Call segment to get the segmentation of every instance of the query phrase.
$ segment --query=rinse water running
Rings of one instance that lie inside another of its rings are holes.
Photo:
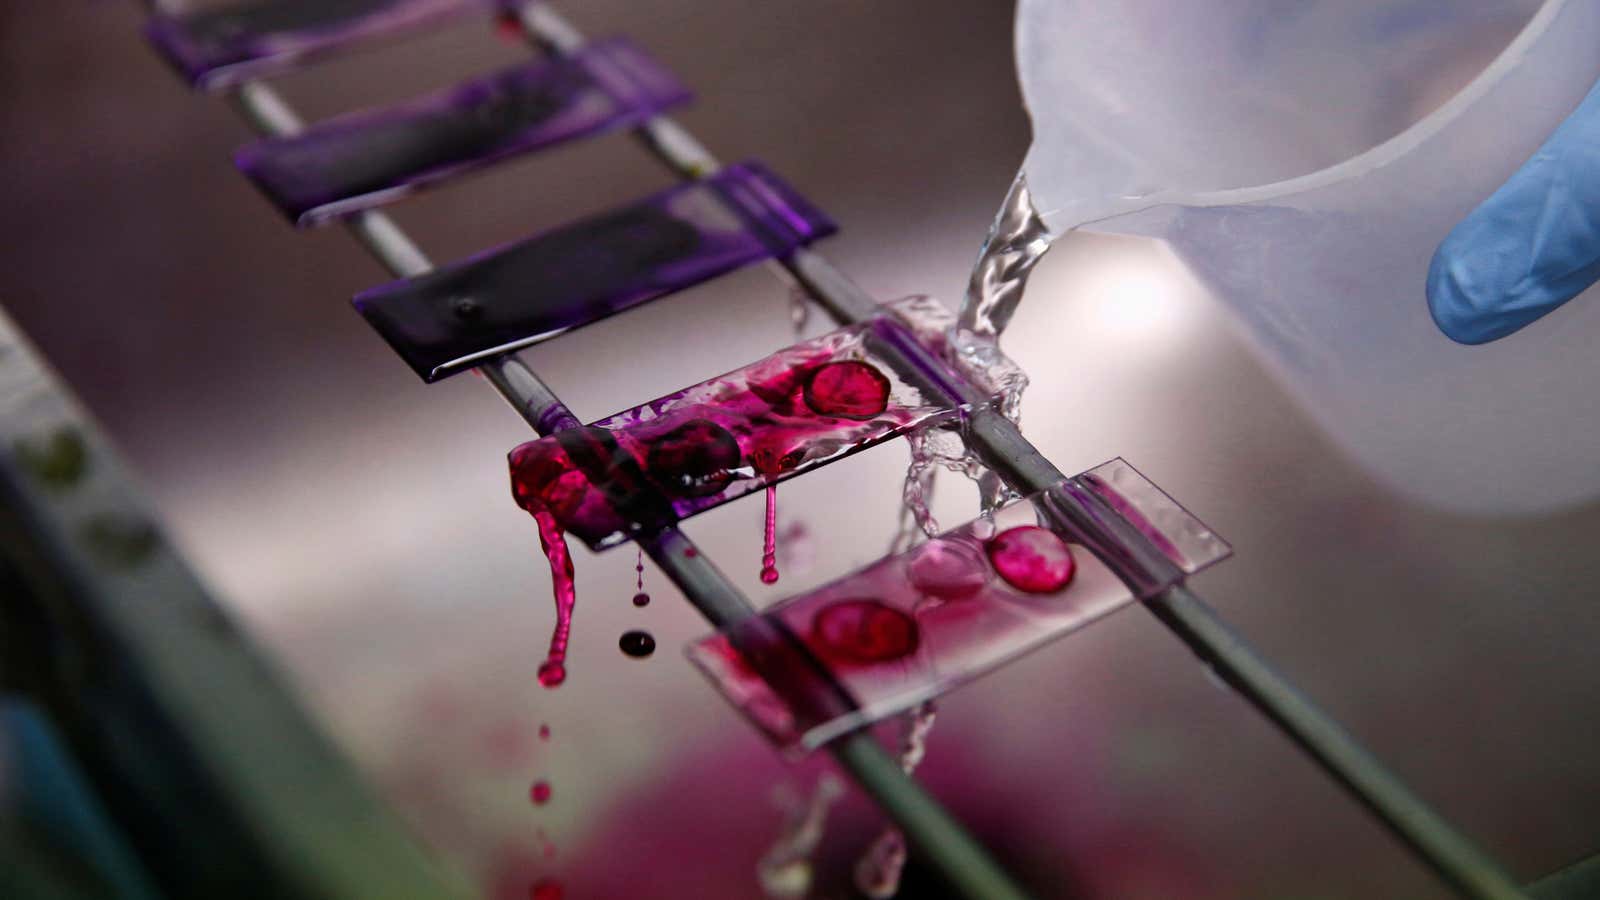
[[[973,269],[952,340],[953,362],[965,372],[979,374],[985,382],[992,380],[1001,393],[1001,409],[1008,419],[1019,422],[1021,397],[1029,382],[1021,368],[1002,362],[997,341],[1021,302],[1031,272],[1048,250],[1054,238],[1036,210],[1024,174],[1018,172],[994,220]]]

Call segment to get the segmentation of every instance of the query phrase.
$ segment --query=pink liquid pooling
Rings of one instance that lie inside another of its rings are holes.
[[[691,645],[688,656],[725,696],[782,747],[812,749],[839,735],[909,709],[1132,602],[1139,579],[1122,568],[1130,554],[1092,553],[1080,542],[1104,539],[1070,529],[1051,511],[1060,507],[1066,486],[1010,504],[996,512],[992,523],[981,518],[767,609],[759,619],[773,630],[792,634],[851,702],[846,710],[823,709],[781,684],[734,645],[738,630],[713,635]],[[1116,459],[1078,478],[1107,500],[1106,516],[1136,514],[1145,552],[1173,557],[1174,571],[1190,574],[1227,556],[1227,546],[1125,463]]]
[[[1065,541],[1049,530],[1036,526],[1019,526],[1001,533],[988,541],[985,548],[989,559],[995,570],[1007,583],[1021,591],[1038,594],[1056,592],[1070,583],[1076,568],[1072,555]]]
[[[820,610],[814,618],[811,632],[813,644],[825,661],[846,664],[876,664],[904,658],[915,653],[918,645],[918,628],[911,616],[895,608],[872,599],[851,599],[832,603]]]

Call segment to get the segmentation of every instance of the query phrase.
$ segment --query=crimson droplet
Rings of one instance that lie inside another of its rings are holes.
[[[731,470],[739,466],[741,455],[740,448],[734,436],[719,425],[706,419],[693,419],[649,441],[646,464],[650,475],[669,492],[679,496],[698,497],[713,495],[724,489],[734,476]]]
[[[542,879],[531,887],[529,893],[530,900],[563,900],[564,894],[564,889],[560,882],[552,879]]]
[[[619,647],[625,655],[636,658],[644,658],[653,654],[656,648],[655,638],[647,632],[635,630],[624,633],[619,640]]]
[[[1018,590],[1029,593],[1052,593],[1065,587],[1072,579],[1076,566],[1069,549],[1061,538],[1049,530],[1035,526],[1019,526],[1001,533],[987,543],[987,552],[991,563],[1004,580]]]
[[[539,667],[537,675],[539,683],[546,688],[554,688],[565,682],[566,674],[563,663],[548,660]]]
[[[891,383],[878,369],[866,362],[847,360],[830,363],[817,368],[806,382],[804,398],[808,407],[822,415],[856,419],[868,419],[883,412],[887,407]]]
[[[532,785],[530,791],[530,798],[535,805],[544,805],[550,800],[552,792],[551,787],[547,781],[540,780]]]
[[[837,661],[867,664],[891,661],[914,654],[918,645],[918,627],[909,615],[875,600],[854,599],[835,602],[822,609],[814,618],[812,631],[814,642],[826,655]]]

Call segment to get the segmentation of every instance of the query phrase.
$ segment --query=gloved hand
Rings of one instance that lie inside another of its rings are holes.
[[[1512,178],[1450,232],[1435,253],[1428,276],[1427,297],[1434,321],[1447,336],[1463,344],[1481,344],[1507,336],[1565,303],[1600,278],[1600,88],[1598,84],[1569,118]]]

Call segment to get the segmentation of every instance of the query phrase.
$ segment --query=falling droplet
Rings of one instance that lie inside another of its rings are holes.
[[[540,724],[538,731],[538,735],[541,740],[549,740],[551,731],[547,724]]]
[[[776,484],[769,484],[766,488],[766,505],[764,539],[764,551],[760,576],[762,583],[770,585],[776,583],[780,576],[777,568],[776,529]]]
[[[530,792],[530,798],[535,805],[543,805],[549,802],[551,798],[552,790],[550,784],[544,780],[536,781],[531,787]]]
[[[624,654],[636,658],[645,658],[651,656],[656,648],[656,642],[652,635],[645,631],[635,630],[624,633],[619,640],[619,647]]]
[[[561,528],[552,513],[540,511],[535,514],[542,548],[550,566],[557,618],[546,659],[538,669],[538,683],[547,688],[554,688],[563,683],[566,677],[564,662],[570,636],[571,623],[575,600],[574,566]]]
[[[650,595],[643,590],[644,554],[641,546],[637,549],[636,564],[636,592],[632,598],[632,602],[635,607],[647,607],[651,601]]]

